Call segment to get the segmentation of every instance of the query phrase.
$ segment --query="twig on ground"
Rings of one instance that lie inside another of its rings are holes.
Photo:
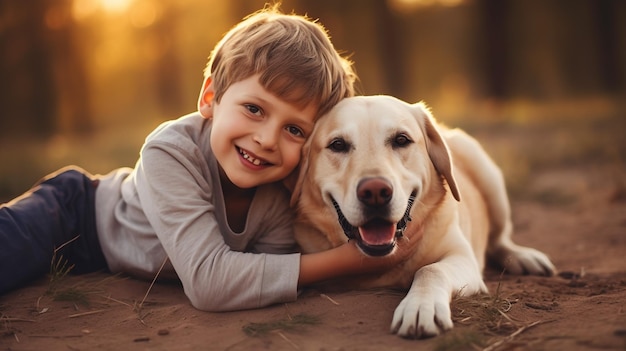
[[[39,296],[36,303],[36,311],[39,311],[37,312],[41,311],[40,306],[40,302],[43,296],[44,295],[40,296]]]
[[[72,338],[80,338],[84,336],[82,335],[30,335],[30,337],[37,338],[53,338],[57,339]]]
[[[128,307],[132,307],[131,305],[127,303],[117,299],[113,298],[109,296],[105,296],[103,295],[100,297],[104,297],[102,298],[113,301],[120,304],[124,305]]]
[[[152,281],[150,285],[138,307],[140,309],[142,308],[144,303],[152,288],[165,265],[168,260],[168,257],[166,257],[163,262]]]
[[[325,294],[320,294],[320,297],[324,298],[328,300],[335,305],[340,305],[340,303],[339,303],[327,295]]]
[[[504,338],[499,340],[487,347],[482,350],[484,351],[493,351],[500,346],[506,343],[511,341],[517,336],[527,330],[537,325],[544,323],[551,322],[549,321],[536,321],[528,325],[524,326],[523,326],[518,329],[514,332],[508,336]]]
[[[106,311],[103,309],[99,310],[90,311],[76,314],[69,315],[68,318],[75,318],[90,315],[100,313]]]
[[[281,332],[277,330],[277,331],[274,332],[277,334],[283,339],[291,345],[294,349],[299,350],[300,348],[300,347],[289,339]]]
[[[288,304],[285,303],[284,306],[286,310],[287,316],[287,317],[291,322],[293,319],[289,310]]]
[[[0,321],[15,322],[36,322],[36,321],[31,319],[27,319],[11,317],[2,317],[1,316]]]

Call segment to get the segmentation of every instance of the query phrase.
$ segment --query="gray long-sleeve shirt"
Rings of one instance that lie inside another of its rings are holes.
[[[97,227],[100,243],[111,272],[123,272],[150,279],[154,277],[165,260],[169,258],[160,276],[179,278],[192,305],[201,310],[219,311],[256,308],[276,303],[296,300],[300,256],[294,253],[295,243],[292,230],[293,213],[289,208],[289,192],[280,184],[269,184],[258,187],[251,205],[243,232],[235,233],[229,228],[220,183],[218,164],[210,147],[211,122],[194,113],[163,124],[148,136],[135,169],[121,168],[101,177],[96,196]]]

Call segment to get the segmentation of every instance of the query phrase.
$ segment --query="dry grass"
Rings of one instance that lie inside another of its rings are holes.
[[[119,275],[112,275],[102,279],[101,278],[95,279],[84,274],[79,281],[74,283],[70,283],[70,280],[64,278],[56,281],[53,288],[51,284],[45,294],[55,301],[61,301],[73,303],[74,305],[91,306],[92,304],[92,298],[104,298],[110,300],[112,299],[105,297],[106,291],[106,287],[114,281],[120,279]]]
[[[0,305],[0,340],[6,337],[11,337],[15,339],[19,344],[20,340],[18,335],[19,329],[13,326],[13,322],[28,322],[32,323],[36,321],[31,319],[17,318],[11,317],[1,312],[4,306]]]
[[[54,249],[49,272],[50,282],[47,293],[52,293],[56,288],[56,287],[69,273],[74,267],[74,265],[68,265],[68,261],[64,258],[62,254],[59,254],[59,251],[69,244],[77,240],[79,237],[78,235],[64,243],[60,246]]]
[[[149,294],[157,280],[163,268],[168,261],[168,257],[166,257],[161,265],[159,269],[156,273],[141,302],[134,304],[133,308],[136,313],[138,318],[141,323],[145,325],[144,318],[151,312],[144,312],[144,305]]]
[[[68,286],[66,278],[74,267],[59,253],[61,249],[79,238],[77,235],[54,250],[51,262],[49,276],[49,284],[45,294],[51,297],[56,301],[65,301],[87,306],[90,304],[89,295],[104,293],[102,287],[106,285],[110,279],[108,278],[94,282],[88,279],[84,279],[77,283]]]
[[[290,331],[302,331],[307,326],[316,325],[320,323],[319,317],[303,313],[293,316],[289,316],[283,319],[268,322],[256,323],[249,323],[242,327],[242,329],[246,335],[258,337],[259,336],[265,336],[271,332]]]
[[[535,326],[547,322],[543,321],[526,322],[515,319],[508,314],[515,305],[516,301],[503,296],[501,290],[501,281],[493,295],[483,294],[468,296],[455,296],[451,303],[453,318],[456,327],[453,331],[442,336],[434,349],[438,351],[471,350],[494,351],[511,342],[522,333]]]
[[[451,307],[455,324],[469,325],[481,332],[492,334],[506,334],[513,330],[517,329],[518,325],[508,314],[514,304],[508,299],[501,296],[500,285],[498,287],[494,295],[481,294],[472,296],[454,297],[451,303]]]
[[[454,297],[451,303],[451,308],[456,329],[442,336],[434,349],[437,351],[466,350],[479,350],[485,347],[495,335],[504,335],[516,329],[517,324],[506,314],[510,311],[512,304],[508,299],[501,297],[499,289],[494,296],[484,294],[469,296],[458,296]],[[465,326],[468,328],[459,328],[459,326]]]
[[[82,275],[80,280],[76,283],[70,284],[67,278],[74,266],[69,264],[68,261],[58,252],[65,246],[78,239],[78,235],[54,250],[50,268],[49,279],[49,285],[44,295],[50,296],[54,301],[63,301],[73,303],[77,310],[77,305],[90,306],[92,296],[96,296],[132,308],[137,315],[138,320],[145,325],[144,319],[151,311],[145,311],[146,300],[157,280],[168,259],[166,256],[161,266],[140,302],[136,301],[132,304],[121,301],[106,295],[106,286],[110,284],[113,280],[119,279],[119,275],[112,275],[105,278],[96,280],[90,279],[88,275]],[[102,312],[106,310],[97,310],[73,314],[68,318],[74,318]],[[43,313],[47,310],[39,307],[42,296],[37,300],[36,309],[38,313]]]

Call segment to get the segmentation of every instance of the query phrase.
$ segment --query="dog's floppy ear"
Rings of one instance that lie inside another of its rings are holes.
[[[427,151],[430,159],[438,173],[445,178],[452,194],[457,201],[460,201],[460,195],[452,171],[452,164],[449,150],[445,142],[436,128],[434,124],[433,118],[430,112],[423,102],[412,104],[413,111],[416,116],[421,118],[423,122],[419,123],[423,127],[423,131],[425,138]]]
[[[286,179],[285,184],[292,193],[290,203],[292,207],[296,205],[297,201],[301,194],[302,190],[302,185],[304,178],[305,173],[308,171],[309,163],[310,146],[312,138],[312,136],[310,136],[304,145],[301,151],[301,161],[299,165]]]

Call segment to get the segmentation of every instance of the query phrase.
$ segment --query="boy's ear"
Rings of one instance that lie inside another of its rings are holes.
[[[203,117],[210,120],[213,116],[213,108],[214,90],[212,81],[211,77],[207,77],[204,81],[198,102],[198,110]]]

